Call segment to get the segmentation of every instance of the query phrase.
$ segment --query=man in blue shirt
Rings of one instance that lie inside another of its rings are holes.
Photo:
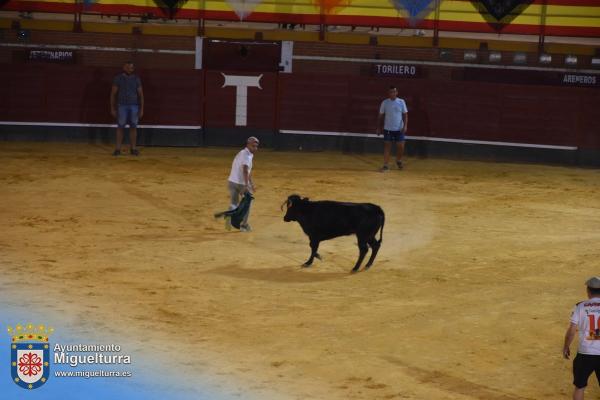
[[[137,127],[138,121],[142,118],[144,111],[144,97],[140,78],[134,74],[134,66],[133,62],[129,61],[123,64],[123,72],[116,76],[113,81],[110,98],[111,110],[112,116],[117,119],[117,125],[116,146],[113,155],[117,156],[121,154],[121,148],[125,126],[129,123],[130,131],[130,153],[136,156],[140,154],[136,147],[137,135]]]
[[[380,171],[385,172],[389,170],[388,166],[392,143],[396,143],[397,150],[396,155],[396,164],[399,169],[403,169],[402,158],[404,152],[405,134],[407,130],[408,112],[405,101],[397,97],[397,87],[391,86],[388,91],[388,98],[381,103],[377,124],[377,135],[381,135],[382,131],[381,127],[383,122],[384,148],[384,164]]]

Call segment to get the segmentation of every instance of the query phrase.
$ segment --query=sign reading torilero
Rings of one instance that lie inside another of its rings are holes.
[[[413,78],[420,77],[421,73],[421,69],[417,66],[408,64],[374,64],[372,71],[374,75],[385,76],[391,76]]]

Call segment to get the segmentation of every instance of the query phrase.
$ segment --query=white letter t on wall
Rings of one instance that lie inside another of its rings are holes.
[[[247,87],[256,87],[262,90],[260,84],[260,80],[263,75],[255,76],[242,76],[226,75],[222,72],[225,81],[222,87],[223,88],[230,86],[236,86],[236,108],[235,117],[236,115],[235,124],[237,126],[247,126]]]

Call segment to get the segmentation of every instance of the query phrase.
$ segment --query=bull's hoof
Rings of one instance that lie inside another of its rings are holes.
[[[323,260],[322,256],[318,254],[316,254],[315,257],[316,258],[321,261]]]
[[[352,274],[358,273],[359,271],[359,269],[353,269],[349,272]]]
[[[313,263],[305,263],[301,265],[303,266],[301,267],[306,268],[310,268],[312,264]]]

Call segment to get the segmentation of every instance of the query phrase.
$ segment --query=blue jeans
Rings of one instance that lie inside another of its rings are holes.
[[[139,120],[139,106],[136,104],[132,105],[118,105],[117,116],[117,122],[119,128],[124,128],[129,123],[130,128],[136,128]]]

